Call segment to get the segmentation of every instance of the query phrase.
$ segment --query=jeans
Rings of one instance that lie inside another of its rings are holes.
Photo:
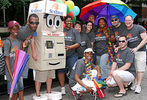
[[[100,56],[97,56],[97,61],[101,71],[101,78],[104,79],[108,77],[108,70],[107,66],[108,58],[108,54],[106,53]]]
[[[23,80],[23,79],[24,78],[20,77],[17,83],[13,92],[14,94],[19,92],[20,91],[24,89]],[[8,95],[10,93],[11,85],[11,80],[7,80],[7,87]]]

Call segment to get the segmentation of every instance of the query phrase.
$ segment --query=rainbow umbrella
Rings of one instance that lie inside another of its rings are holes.
[[[14,68],[15,68],[13,77],[13,81],[11,87],[9,98],[9,100],[10,100],[11,97],[12,99],[13,92],[15,87],[17,83],[24,68],[28,60],[29,56],[27,53],[21,50],[18,51],[17,50],[15,55],[16,57],[17,62],[16,60],[15,62],[14,66],[15,64]]]
[[[85,6],[81,9],[80,19],[84,21],[87,21],[89,16],[90,15],[94,15],[96,17],[95,24],[96,25],[97,25],[98,19],[101,17],[105,17],[106,21],[107,19],[108,25],[109,26],[111,26],[110,19],[112,15],[117,15],[119,18],[120,22],[124,22],[124,20],[125,16],[130,15],[134,18],[133,19],[135,18],[137,14],[130,9],[125,3],[120,0],[98,0],[96,1],[91,3]]]

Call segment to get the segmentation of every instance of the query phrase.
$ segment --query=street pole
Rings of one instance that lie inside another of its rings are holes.
[[[3,9],[3,15],[4,19],[3,17],[4,23],[4,27],[6,27],[6,20],[5,13],[5,9]]]
[[[23,6],[24,14],[24,24],[26,24],[26,17],[25,6]]]

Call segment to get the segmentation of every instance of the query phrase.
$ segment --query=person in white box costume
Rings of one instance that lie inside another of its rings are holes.
[[[30,68],[35,70],[35,83],[36,95],[32,97],[34,98],[32,99],[41,99],[42,97],[40,94],[40,90],[41,84],[42,82],[46,82],[47,86],[47,93],[51,93],[51,89],[52,79],[55,78],[55,69],[60,69],[65,68],[65,55],[66,57],[65,50],[65,46],[63,28],[63,16],[66,16],[66,5],[62,3],[58,3],[53,1],[48,0],[45,0],[36,2],[30,4],[29,13],[30,14],[35,13],[39,18],[39,23],[38,27],[36,31],[37,32],[37,36],[35,38],[35,43],[33,47],[35,49],[37,56],[37,60],[35,60],[31,57],[30,56],[29,62],[29,66]],[[29,50],[29,54],[31,55],[32,53],[30,49]]]

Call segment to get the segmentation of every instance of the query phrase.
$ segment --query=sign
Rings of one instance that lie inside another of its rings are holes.
[[[66,4],[62,3],[60,3],[48,0],[43,0],[45,1],[41,1],[35,2],[30,4],[29,10],[29,14],[34,13],[43,13],[57,15],[62,16],[66,16],[66,11],[67,7]]]

